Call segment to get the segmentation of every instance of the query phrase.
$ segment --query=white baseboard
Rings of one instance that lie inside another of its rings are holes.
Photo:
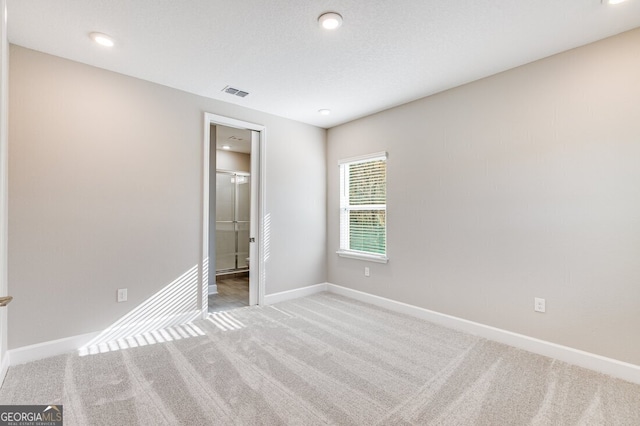
[[[462,331],[537,354],[557,359],[578,366],[606,374],[631,382],[640,384],[640,366],[535,338],[437,312],[359,291],[328,283],[326,285],[327,291],[391,310],[423,319],[450,328]]]
[[[8,351],[10,366],[16,365],[79,350],[86,347],[129,336],[141,334],[153,330],[157,330],[172,326],[185,324],[197,319],[204,317],[204,313],[200,311],[191,311],[183,313],[148,319],[134,323],[117,324],[102,331],[84,334],[22,347]]]
[[[10,363],[10,356],[9,352],[6,352],[3,357],[1,362],[0,363],[0,387],[1,387],[3,383],[7,373]]]
[[[280,292],[264,296],[264,304],[268,305],[306,296],[325,291],[327,291],[327,283],[323,283],[300,288],[287,291]]]
[[[212,284],[208,285],[208,295],[218,294],[217,288],[217,284]]]
[[[423,319],[450,328],[462,331],[538,354],[550,357],[575,365],[613,376],[631,382],[640,384],[640,366],[613,359],[501,329],[422,308],[329,283],[323,283],[264,296],[265,305],[272,304],[327,291],[397,312]],[[88,344],[101,334],[96,332],[23,347],[7,351],[0,365],[0,385],[6,374],[8,367],[47,357],[58,355],[76,350]],[[191,313],[187,313],[184,319],[193,318]]]
[[[22,347],[8,351],[10,364],[11,366],[22,364],[28,362],[58,355],[70,352],[76,350],[89,342],[101,333],[95,332],[51,341],[44,342],[32,345]]]

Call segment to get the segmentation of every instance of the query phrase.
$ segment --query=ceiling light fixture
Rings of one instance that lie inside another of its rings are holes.
[[[113,47],[114,43],[113,39],[109,36],[105,34],[97,32],[93,32],[89,34],[90,38],[100,45],[107,47]]]
[[[331,110],[327,109],[321,109],[317,111],[322,115],[326,116],[331,114]]]
[[[341,15],[337,13],[333,12],[329,12],[321,15],[318,19],[318,21],[321,27],[328,30],[333,30],[339,28],[342,24],[343,20]]]
[[[602,3],[605,4],[614,5],[622,3],[627,0],[602,0]]]
[[[226,150],[230,150],[231,147],[228,145],[224,145],[223,144],[222,149]]]

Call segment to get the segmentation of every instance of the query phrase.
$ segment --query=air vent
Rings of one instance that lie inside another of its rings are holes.
[[[232,86],[226,86],[226,87],[222,89],[222,91],[229,94],[238,96],[243,98],[250,94],[248,93],[250,92],[243,91],[239,89],[231,87]]]

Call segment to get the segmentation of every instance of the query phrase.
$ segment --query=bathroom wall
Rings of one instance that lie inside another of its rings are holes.
[[[216,169],[221,170],[230,171],[245,172],[249,173],[251,168],[250,166],[251,156],[248,154],[223,150],[216,150],[217,159],[216,162]]]

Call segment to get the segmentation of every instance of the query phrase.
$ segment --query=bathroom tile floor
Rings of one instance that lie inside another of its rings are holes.
[[[216,279],[218,294],[208,296],[209,302],[209,312],[219,312],[249,305],[249,281],[248,275],[243,276],[226,278],[222,277]]]

